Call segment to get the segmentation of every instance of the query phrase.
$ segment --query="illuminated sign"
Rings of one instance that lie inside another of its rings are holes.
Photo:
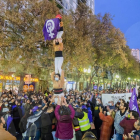
[[[31,78],[30,81],[33,82],[38,82],[39,81],[38,78]],[[25,81],[26,81],[25,77],[24,80]]]
[[[24,85],[23,88],[24,93],[25,92],[30,91],[34,91],[34,86],[33,85],[27,86],[29,85]]]
[[[16,77],[8,76],[4,76],[0,75],[0,80],[13,80],[20,81],[20,77]]]
[[[20,81],[20,77],[18,77],[6,76],[0,75],[0,80],[11,80]],[[30,81],[33,82],[38,82],[39,81],[38,78],[31,78]],[[24,80],[25,81],[26,81],[25,77]]]
[[[31,75],[25,75],[25,79],[24,77],[25,84],[30,84],[31,82]]]

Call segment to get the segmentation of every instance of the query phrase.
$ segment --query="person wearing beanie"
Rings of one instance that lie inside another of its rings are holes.
[[[58,18],[60,22],[60,28],[57,34],[57,38],[56,36],[57,39],[62,38],[63,32],[63,22],[61,21],[62,17],[59,13],[57,16],[56,14],[56,18]]]

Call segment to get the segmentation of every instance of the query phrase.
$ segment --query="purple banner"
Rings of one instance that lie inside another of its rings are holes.
[[[59,23],[60,25],[60,20],[57,18],[52,19],[46,20],[45,24],[43,28],[43,33],[45,40],[52,40],[56,38],[57,34],[57,32],[58,32],[60,28]]]
[[[130,109],[131,110],[135,111],[139,113],[139,117],[140,115],[139,108],[138,107],[137,100],[136,89],[134,88],[132,93],[129,105]]]
[[[92,87],[95,89],[93,90],[97,90],[97,86]]]

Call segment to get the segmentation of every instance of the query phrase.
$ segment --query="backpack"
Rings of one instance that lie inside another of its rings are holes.
[[[29,137],[34,137],[35,138],[37,130],[37,127],[35,123],[30,123],[28,128],[27,131],[26,136]]]
[[[30,138],[30,137],[34,137],[35,138],[36,137],[37,127],[35,123],[41,116],[43,111],[39,111],[38,113],[34,115],[29,117],[27,120],[26,128],[27,132],[26,130],[26,136]]]
[[[79,122],[77,118],[75,116],[73,120],[73,125],[75,126],[79,126]]]

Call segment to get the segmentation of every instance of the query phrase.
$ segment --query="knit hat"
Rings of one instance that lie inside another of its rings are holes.
[[[82,109],[86,109],[88,108],[84,105],[82,105]]]
[[[62,17],[59,13],[57,16],[56,14],[56,18],[62,19]]]
[[[38,106],[34,106],[32,110],[32,112],[34,112],[38,110]]]

